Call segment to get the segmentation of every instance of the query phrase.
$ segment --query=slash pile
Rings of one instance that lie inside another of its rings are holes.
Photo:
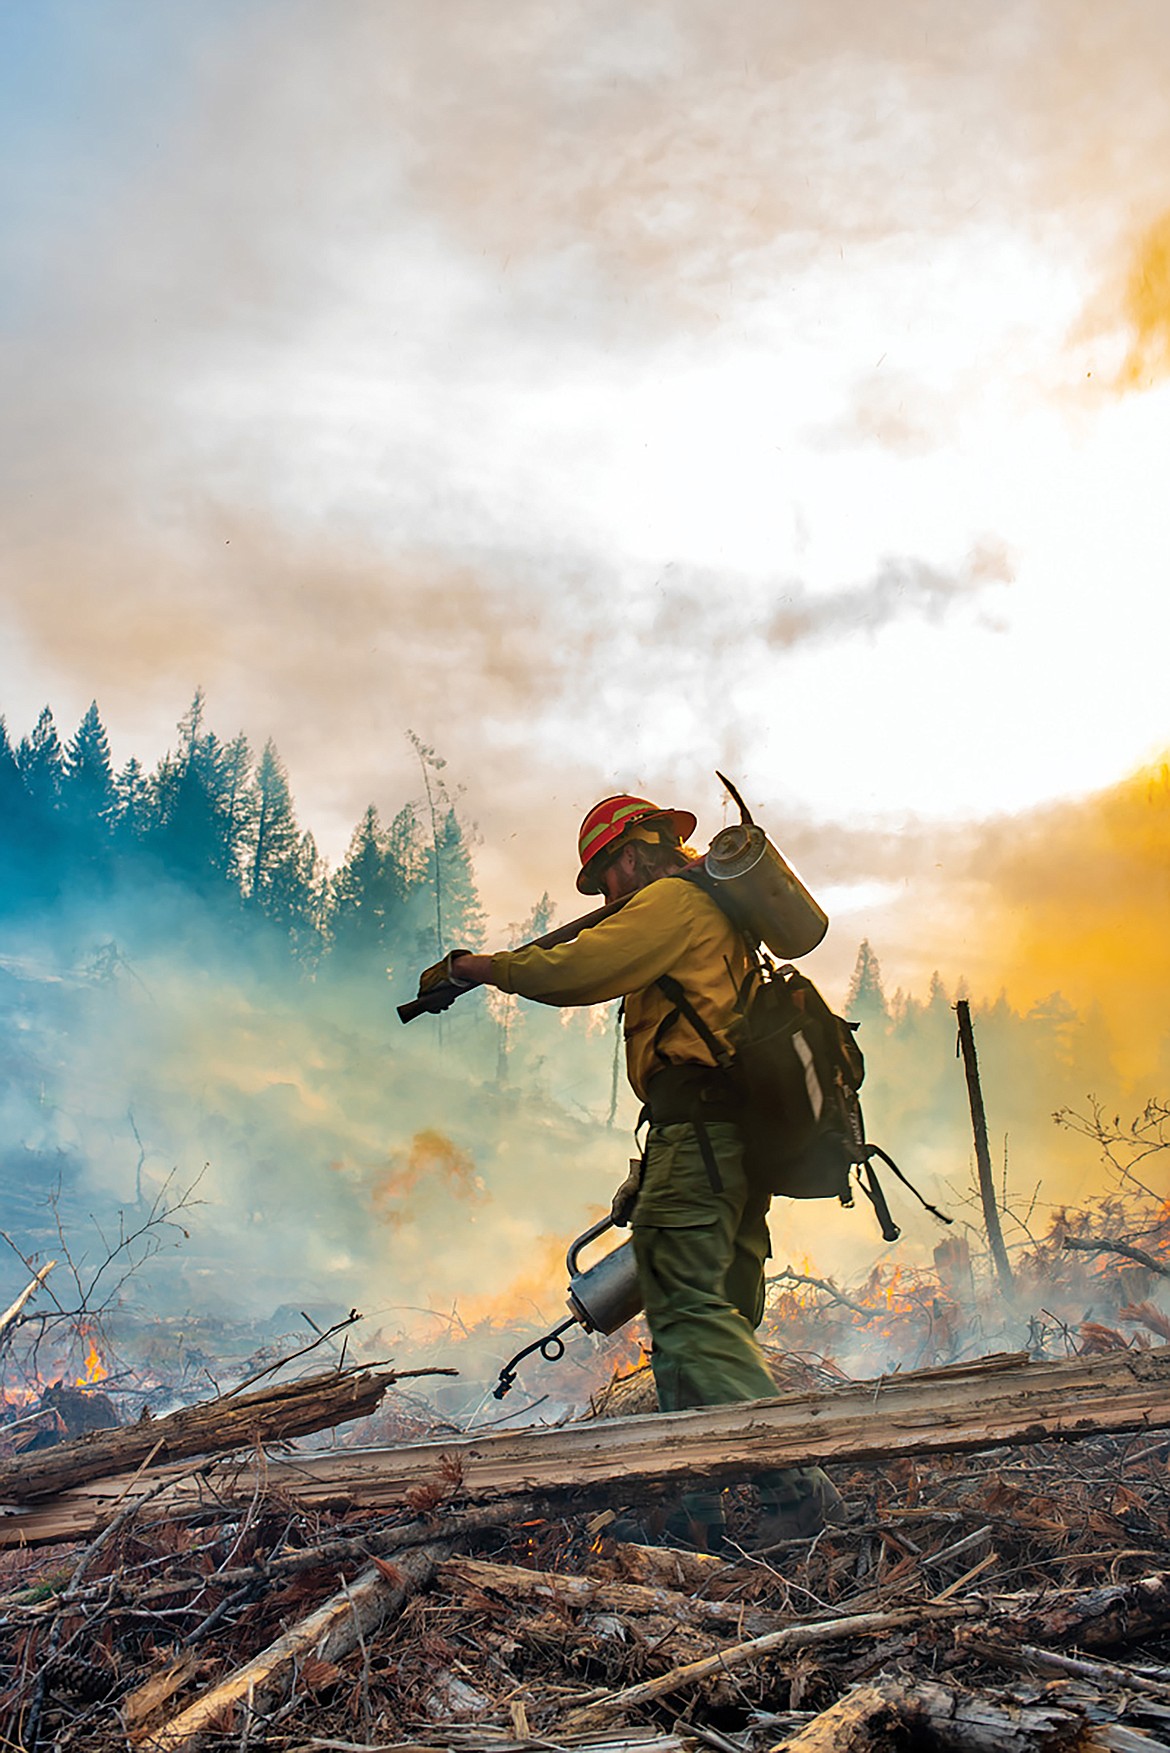
[[[181,1461],[160,1472],[156,1453],[105,1497],[101,1529],[84,1540],[0,1554],[0,1733],[7,1748],[110,1749],[418,1749],[637,1748],[653,1753],[709,1747],[725,1753],[862,1753],[866,1748],[1153,1749],[1170,1744],[1170,1429],[1132,1427],[1047,1440],[1039,1395],[1033,1429],[940,1453],[930,1431],[907,1438],[903,1414],[886,1408],[874,1383],[868,1436],[837,1440],[830,1469],[847,1502],[848,1521],[813,1538],[758,1551],[751,1483],[728,1485],[731,1550],[719,1557],[613,1539],[627,1496],[649,1517],[684,1475],[644,1461],[628,1491],[598,1473],[552,1488],[526,1462],[506,1490],[476,1486],[476,1468],[494,1439],[437,1440],[430,1449],[333,1450],[327,1487],[304,1488],[317,1463],[309,1450],[251,1456],[243,1477],[203,1465],[198,1494],[174,1495]],[[669,1421],[624,1418],[586,1431],[599,1455]],[[392,1505],[371,1506],[358,1485],[378,1459],[383,1476],[412,1477]],[[793,1398],[808,1426],[828,1433],[842,1389]],[[532,1455],[574,1437],[565,1429],[527,1434]],[[732,1460],[706,1464],[702,1476],[732,1478]],[[403,1434],[426,1437],[413,1399]],[[34,1528],[51,1528],[42,1482]],[[1145,1352],[1146,1369],[1161,1371],[1169,1354]],[[162,1418],[149,1447],[169,1452]],[[707,1432],[715,1414],[681,1415]],[[761,1445],[778,1440],[759,1411]]]

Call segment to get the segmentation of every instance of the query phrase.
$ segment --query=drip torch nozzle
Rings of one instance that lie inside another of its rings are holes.
[[[557,1362],[564,1356],[566,1347],[561,1335],[578,1323],[578,1316],[572,1315],[543,1338],[525,1347],[506,1363],[501,1370],[497,1385],[493,1392],[493,1397],[501,1401],[514,1384],[518,1365],[527,1357],[538,1351],[545,1361]]]
[[[716,776],[728,791],[741,812],[741,823],[745,826],[754,826],[753,818],[736,786],[723,774],[716,769]]]

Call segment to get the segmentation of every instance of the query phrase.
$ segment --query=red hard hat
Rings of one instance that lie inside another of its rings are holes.
[[[623,794],[603,799],[586,814],[579,832],[579,854],[582,867],[577,879],[577,888],[582,894],[602,893],[601,884],[589,875],[590,866],[597,857],[635,824],[649,824],[657,820],[667,825],[680,842],[687,840],[697,826],[697,819],[690,811],[666,810],[643,798]]]

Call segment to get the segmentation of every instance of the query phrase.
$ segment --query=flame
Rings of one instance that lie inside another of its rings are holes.
[[[77,1387],[93,1386],[108,1378],[109,1372],[102,1359],[93,1339],[91,1338],[83,1374],[75,1379],[73,1385]]]
[[[501,1291],[460,1297],[459,1313],[468,1326],[486,1322],[509,1326],[524,1326],[560,1318],[566,1280],[563,1237],[544,1235],[527,1242],[527,1263]]]

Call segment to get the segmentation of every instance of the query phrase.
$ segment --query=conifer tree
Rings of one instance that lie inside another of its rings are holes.
[[[64,760],[51,709],[45,705],[30,736],[23,738],[16,752],[17,764],[26,790],[35,811],[45,819],[50,818],[59,807],[64,773]]]
[[[151,826],[151,810],[152,788],[138,757],[131,757],[126,766],[114,781],[116,804],[116,839],[127,850],[137,847]]]
[[[116,818],[118,805],[107,735],[94,700],[82,719],[77,732],[64,751],[62,795],[62,809],[75,830],[97,844],[108,841]]]
[[[468,840],[452,806],[446,812],[439,826],[436,854],[437,871],[443,897],[444,942],[440,946],[440,954],[451,948],[475,948],[481,940],[484,926],[484,916],[475,881]]]
[[[246,887],[250,898],[260,906],[276,879],[296,859],[300,837],[294,814],[286,770],[270,737],[266,743],[256,769],[252,787],[251,828]]]
[[[401,895],[396,868],[389,854],[388,839],[375,806],[370,804],[351,838],[345,861],[332,882],[330,926],[333,949],[340,959],[357,964],[372,974],[385,975],[389,962],[389,941]]]
[[[868,1021],[885,1025],[889,1019],[889,1012],[883,989],[880,965],[868,939],[862,939],[846,1002],[846,1015],[863,1023]]]
[[[17,908],[25,897],[36,853],[32,805],[4,719],[0,716],[0,823],[4,824],[0,837],[0,908],[7,910]]]
[[[288,934],[292,946],[301,959],[307,959],[318,947],[325,876],[312,834],[301,834],[297,826],[286,770],[270,738],[262,752],[251,790],[250,815],[250,839],[246,885],[249,903]]]
[[[239,885],[241,852],[248,826],[247,782],[251,758],[243,733],[225,746],[214,734],[203,729],[205,703],[202,689],[197,690],[190,708],[178,726],[183,740],[178,755],[167,754],[154,776],[149,844],[175,874],[206,892],[224,892],[229,885]]]

